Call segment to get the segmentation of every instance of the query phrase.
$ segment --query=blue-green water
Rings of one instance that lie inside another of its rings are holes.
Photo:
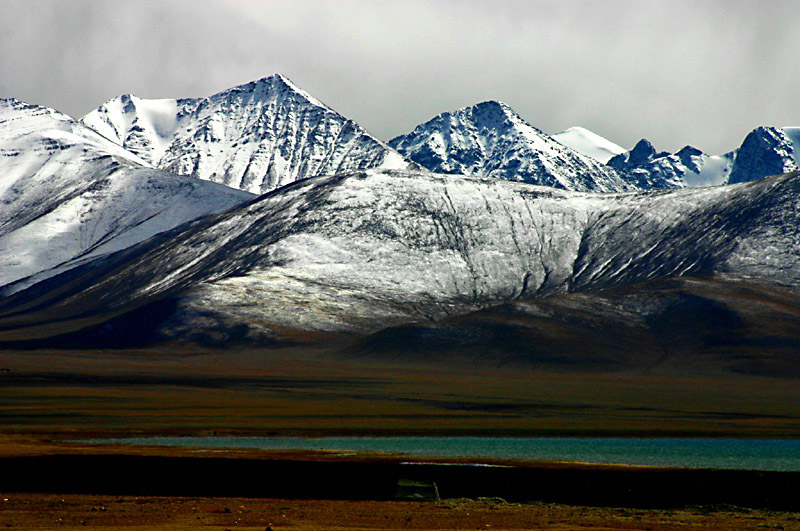
[[[800,440],[682,439],[567,438],[407,437],[326,437],[320,438],[272,437],[153,437],[141,438],[96,439],[80,442],[214,448],[231,448],[319,450],[354,452],[382,452],[420,457],[465,457],[551,460],[561,461],[681,467],[742,469],[788,471],[800,471]]]

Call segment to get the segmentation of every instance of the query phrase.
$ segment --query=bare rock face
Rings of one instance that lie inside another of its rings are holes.
[[[507,105],[496,101],[488,101],[453,112],[444,113],[417,127],[410,133],[391,140],[389,144],[409,159],[431,171],[439,173],[473,175],[528,183],[568,190],[610,192],[634,190],[616,171],[559,143],[527,123]]]
[[[794,157],[794,147],[791,141],[784,132],[777,128],[759,127],[748,134],[741,147],[737,150],[733,168],[730,174],[729,183],[737,183],[755,180],[771,175],[775,175],[797,170],[798,166]]]
[[[304,178],[373,167],[400,169],[411,167],[407,160],[355,123],[334,111],[278,74],[227,90],[206,98],[171,100],[147,100],[128,95],[113,99],[83,118],[83,123],[158,168],[182,175],[189,175],[258,194]]]
[[[672,189],[686,187],[708,186],[726,183],[732,166],[735,152],[731,152],[720,156],[710,156],[691,146],[686,146],[674,154],[666,152],[657,152],[649,141],[641,139],[632,150],[612,157],[607,163],[624,174],[640,189],[645,190]]]

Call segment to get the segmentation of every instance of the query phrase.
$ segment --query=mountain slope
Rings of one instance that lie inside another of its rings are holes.
[[[771,377],[800,378],[800,366],[797,362],[800,349],[800,295],[759,283],[683,277],[643,282],[596,292],[569,293],[516,301],[432,323],[417,323],[385,329],[356,341],[345,350],[351,356],[388,359],[410,363],[438,363],[460,366],[520,367],[526,370],[589,373],[620,372],[701,376],[705,374],[754,374]]]
[[[14,100],[0,100],[0,282],[1,286],[47,271],[50,275],[88,259],[125,248],[189,220],[214,212],[222,211],[250,198],[250,194],[190,178],[175,176],[153,169],[145,162],[70,118],[51,109],[30,105]]]
[[[607,163],[609,159],[614,156],[626,152],[624,148],[591,131],[581,127],[572,127],[564,131],[550,136],[555,140],[563,145],[572,149],[583,155],[587,156],[602,163]]]
[[[409,159],[429,170],[440,173],[473,175],[541,185],[570,190],[608,192],[632,190],[625,180],[612,169],[557,142],[527,123],[504,103],[488,101],[453,112],[444,113],[417,127],[410,133],[392,139],[388,144]]]
[[[259,194],[303,178],[371,167],[403,169],[410,164],[387,145],[373,137],[353,121],[345,118],[278,74],[204,98],[173,100],[147,100],[128,95],[113,99],[83,118],[83,123],[161,169],[184,175],[189,175]]]
[[[403,323],[436,320],[509,301],[556,293],[594,291],[667,277],[713,275],[762,282],[796,291],[800,288],[800,208],[800,176],[794,174],[737,185],[655,193],[597,195],[555,190],[511,182],[413,172],[367,171],[305,180],[280,189],[226,213],[186,225],[0,301],[0,337],[7,340],[44,335],[86,325],[88,316],[100,321],[155,300],[172,297],[175,305],[159,330],[166,336],[218,341],[238,339],[265,341],[296,333],[366,333]]]

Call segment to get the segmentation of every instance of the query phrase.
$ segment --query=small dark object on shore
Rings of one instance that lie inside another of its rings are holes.
[[[402,478],[397,481],[395,496],[396,499],[409,500],[441,501],[436,483],[430,480],[417,480],[405,478]]]

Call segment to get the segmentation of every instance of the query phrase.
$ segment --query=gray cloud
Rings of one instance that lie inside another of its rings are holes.
[[[534,125],[550,133],[581,124],[626,147],[647,136],[660,149],[676,150],[688,142],[714,154],[737,146],[749,130],[758,125],[800,125],[800,112],[793,89],[800,83],[800,43],[794,31],[800,21],[800,4],[790,1],[517,1],[495,2],[433,1],[378,2],[373,0],[296,2],[172,1],[4,1],[0,32],[0,95],[47,105],[77,117],[117,94],[132,92],[143,97],[198,97],[280,71],[302,87],[386,140],[437,114],[488,99],[502,99]]]

